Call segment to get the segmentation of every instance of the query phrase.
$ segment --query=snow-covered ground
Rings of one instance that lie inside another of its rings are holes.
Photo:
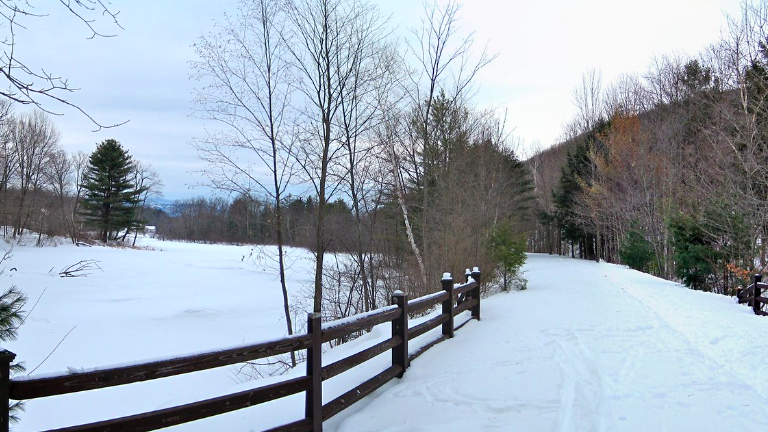
[[[768,431],[768,338],[768,321],[726,297],[698,292],[617,266],[542,255],[530,255],[526,267],[529,290],[483,299],[481,322],[469,322],[453,339],[438,345],[414,361],[405,375],[324,424],[326,431],[427,431],[431,430],[608,431]],[[269,261],[252,262],[248,247],[175,243],[144,239],[150,250],[72,247],[16,248],[0,280],[2,288],[14,283],[29,296],[28,309],[47,288],[15,342],[5,344],[31,370],[43,362],[34,374],[94,367],[202,351],[274,338],[286,334],[279,283]],[[234,366],[102,390],[29,401],[16,432],[42,430],[152,410],[251,388],[277,380],[273,378],[244,382]],[[181,431],[257,431],[302,417],[304,396],[298,395],[171,429]],[[388,353],[329,381],[323,390],[326,402],[387,367],[390,360]],[[311,254],[294,249],[289,286],[295,294],[312,279]],[[386,324],[352,343],[331,350],[323,357],[326,364],[388,336]],[[85,278],[60,278],[56,273],[64,267],[83,259],[96,259],[102,269]],[[301,366],[288,375],[302,374]],[[53,349],[71,329],[59,348]]]
[[[15,285],[28,295],[27,311],[40,299],[19,332],[19,339],[3,346],[17,354],[17,360],[24,361],[28,372],[39,374],[102,366],[191,353],[277,338],[286,334],[279,280],[271,262],[258,254],[251,256],[251,248],[246,246],[192,244],[143,239],[145,250],[77,247],[70,244],[44,248],[14,247],[11,259],[1,264],[6,270],[0,278],[0,288]],[[108,389],[29,401],[16,431],[40,430],[132,414],[231,392],[244,379],[234,366],[204,372]],[[289,285],[295,293],[312,280],[313,265],[309,252],[290,250],[292,264]],[[58,271],[81,260],[97,260],[99,268],[86,277],[60,278]]]
[[[414,362],[401,381],[370,397],[371,402],[336,425],[337,431],[598,431],[768,431],[768,318],[754,316],[748,308],[722,296],[698,292],[619,266],[532,254],[526,266],[529,290],[483,300],[481,322],[468,324],[452,341],[436,346]]]

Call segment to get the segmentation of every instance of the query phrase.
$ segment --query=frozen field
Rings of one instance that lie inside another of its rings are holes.
[[[618,266],[532,254],[526,266],[529,290],[483,299],[481,322],[470,322],[451,340],[434,347],[415,361],[402,380],[396,380],[325,424],[326,431],[714,431],[768,431],[768,321],[726,297],[697,292]],[[46,287],[46,292],[20,332],[18,341],[5,344],[33,370],[71,329],[71,333],[34,374],[79,369],[201,351],[278,337],[285,333],[279,284],[271,265],[241,259],[251,251],[248,247],[200,245],[146,240],[145,245],[155,250],[126,250],[64,246],[44,248],[15,248],[14,255],[0,281],[19,286],[30,298],[28,309]],[[16,431],[40,430],[151,410],[254,387],[272,379],[244,383],[233,366],[173,378],[29,402]],[[303,412],[302,397],[289,397],[264,407],[255,407],[171,429],[182,431],[256,431],[298,418]],[[384,368],[390,360],[387,354],[330,381],[325,393],[326,401]],[[295,293],[312,279],[311,254],[294,250],[290,286]],[[82,259],[97,259],[102,269],[85,278],[58,278],[57,271]],[[323,357],[328,363],[387,335],[390,329],[381,327],[368,335]]]
[[[19,332],[19,340],[4,345],[26,363],[28,373],[43,362],[33,374],[48,373],[185,354],[281,337],[286,333],[279,280],[271,262],[258,255],[249,257],[252,248],[245,246],[213,245],[167,242],[146,239],[142,242],[149,250],[76,247],[67,244],[56,247],[14,247],[12,260],[2,263],[6,270],[0,279],[3,288],[14,283],[28,295],[28,311],[45,289],[43,296]],[[45,399],[29,401],[16,431],[40,430],[136,413],[229,392],[243,380],[234,366],[164,380]],[[313,264],[310,253],[292,249],[290,286],[296,292],[312,280]],[[86,277],[60,278],[57,273],[63,268],[87,258],[96,260],[101,268]],[[71,331],[59,347],[53,348]],[[275,252],[268,247],[267,254]]]

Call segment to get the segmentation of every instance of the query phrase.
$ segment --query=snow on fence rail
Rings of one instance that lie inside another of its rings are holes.
[[[103,431],[149,431],[189,422],[264,403],[301,392],[305,392],[305,418],[274,428],[269,431],[322,431],[322,422],[334,416],[396,377],[401,378],[411,361],[436,344],[454,336],[454,316],[471,309],[471,317],[480,320],[480,271],[476,267],[467,277],[466,284],[455,286],[450,274],[445,274],[442,280],[442,291],[409,301],[403,292],[396,292],[392,298],[392,305],[373,311],[323,325],[320,314],[308,314],[307,334],[291,336],[271,341],[174,358],[74,373],[22,379],[9,379],[9,368],[16,355],[8,350],[0,351],[0,432],[9,432],[9,401],[47,397],[132,383],[194,372],[306,349],[306,375],[245,391],[169,408],[55,430],[68,432]],[[392,323],[392,335],[389,339],[326,366],[322,366],[322,343],[383,323],[388,321]],[[392,366],[326,404],[322,405],[322,382],[386,352],[391,350]],[[409,356],[408,342],[413,339],[442,324],[442,335]],[[442,305],[441,314],[412,328],[408,325],[408,314],[423,311],[438,304]]]
[[[768,297],[764,297],[762,296],[766,289],[768,289],[768,284],[762,282],[762,275],[756,274],[753,279],[753,283],[746,288],[738,290],[737,293],[738,302],[742,304],[746,303],[753,308],[754,313],[757,315],[768,316],[768,311],[765,310],[768,305]]]

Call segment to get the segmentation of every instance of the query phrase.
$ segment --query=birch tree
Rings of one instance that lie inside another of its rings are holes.
[[[453,110],[467,100],[478,72],[496,57],[483,49],[478,54],[474,52],[474,40],[472,32],[462,36],[459,27],[459,4],[453,1],[443,4],[434,1],[424,4],[424,15],[420,28],[412,30],[412,37],[408,46],[407,59],[416,65],[407,88],[412,108],[410,114],[411,118],[400,123],[409,129],[400,140],[403,144],[397,157],[399,172],[395,173],[398,197],[414,255],[418,263],[423,283],[427,285],[427,273],[431,267],[427,250],[426,236],[422,235],[418,246],[413,231],[413,224],[406,208],[404,187],[406,183],[417,185],[421,192],[419,228],[424,229],[428,226],[431,215],[430,200],[433,194],[429,182],[425,179],[424,160],[437,147],[435,124],[432,119],[436,99],[441,95],[447,105],[446,109]]]

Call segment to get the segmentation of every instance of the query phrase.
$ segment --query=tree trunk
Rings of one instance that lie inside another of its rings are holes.
[[[284,245],[282,223],[282,210],[279,198],[276,201],[276,232],[278,251],[279,274],[283,298],[284,314],[286,319],[286,323],[288,335],[292,335],[293,331],[292,322],[290,313],[288,293],[286,281],[285,270]],[[291,361],[292,367],[296,367],[296,359],[295,352],[291,351]]]
[[[392,151],[395,162],[393,165],[393,173],[395,177],[398,202],[400,206],[403,215],[406,232],[409,242],[419,267],[422,280],[425,288],[427,286],[426,269],[419,249],[416,243],[410,223],[407,207],[405,203],[404,191],[403,190],[402,179],[400,175],[397,160],[394,149]]]

